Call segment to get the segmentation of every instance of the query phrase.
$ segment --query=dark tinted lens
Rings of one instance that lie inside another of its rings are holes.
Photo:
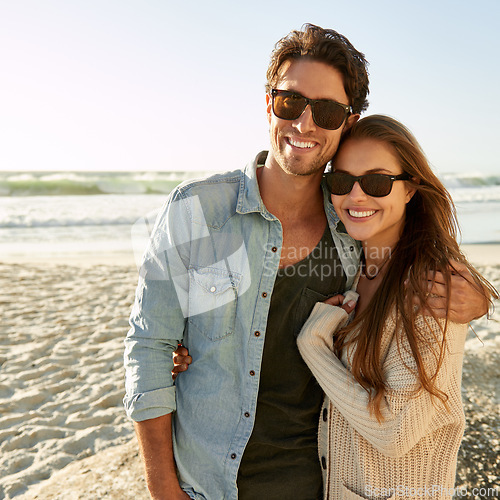
[[[332,101],[317,101],[313,107],[313,116],[314,120],[319,127],[332,130],[338,129],[342,124],[346,115],[344,108],[340,105]]]
[[[354,183],[354,179],[351,175],[339,172],[335,172],[327,175],[327,184],[331,193],[335,195],[345,195],[351,191]]]
[[[384,175],[378,174],[369,174],[360,179],[360,183],[363,190],[366,194],[370,196],[377,197],[387,196],[391,191],[392,183],[390,177]]]
[[[297,94],[275,94],[273,98],[273,110],[276,116],[282,119],[291,120],[297,119],[302,113],[306,106],[306,100],[301,96]]]
[[[386,196],[391,192],[392,184],[390,177],[382,174],[369,174],[358,178],[346,173],[338,172],[334,172],[326,175],[327,186],[332,194],[337,195],[345,195],[351,192],[355,182],[359,181],[361,187],[365,194],[375,197],[381,197]]]

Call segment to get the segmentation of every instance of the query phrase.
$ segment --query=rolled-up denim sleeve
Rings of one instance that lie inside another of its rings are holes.
[[[126,337],[124,359],[126,393],[124,399],[124,404],[127,415],[134,421],[141,421],[162,416],[175,411],[175,388],[171,374],[173,366],[172,353],[183,338],[187,312],[188,278],[187,268],[189,259],[187,252],[189,240],[189,215],[183,208],[182,200],[176,200],[175,193],[159,214],[152,232],[149,244],[142,261],[134,303],[130,317],[130,328]]]

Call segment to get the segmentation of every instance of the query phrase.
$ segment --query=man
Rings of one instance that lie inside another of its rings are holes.
[[[276,45],[267,74],[267,114],[270,127],[271,151],[259,155],[245,170],[216,175],[205,180],[186,183],[175,189],[158,217],[142,267],[126,345],[127,394],[124,400],[128,415],[134,420],[144,462],[149,490],[154,499],[322,499],[321,465],[317,455],[317,426],[323,394],[297,351],[296,336],[315,303],[350,288],[358,266],[359,247],[344,231],[321,184],[324,167],[336,152],[342,133],[357,120],[367,106],[368,80],[365,58],[340,34],[307,24],[302,31],[293,31]],[[469,291],[468,282],[453,284],[452,305],[470,320],[483,308],[482,298],[471,294],[467,301],[454,297]],[[171,384],[172,352],[183,341],[194,361],[190,369]]]

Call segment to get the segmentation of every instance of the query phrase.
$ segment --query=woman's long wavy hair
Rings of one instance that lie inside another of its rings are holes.
[[[461,251],[457,242],[458,226],[454,204],[449,193],[431,169],[423,151],[410,131],[399,122],[388,116],[372,115],[359,120],[343,137],[343,141],[362,139],[372,139],[389,146],[397,158],[403,171],[413,178],[408,182],[416,191],[407,205],[401,237],[393,251],[381,284],[368,305],[349,326],[339,332],[335,339],[334,349],[338,357],[349,346],[354,347],[351,361],[353,377],[369,392],[370,410],[381,422],[381,403],[387,391],[381,360],[381,349],[384,327],[395,311],[398,324],[405,335],[415,361],[418,379],[422,388],[438,398],[446,405],[447,397],[435,384],[436,375],[442,363],[446,337],[446,321],[442,324],[442,336],[438,339],[429,337],[429,328],[417,327],[419,309],[415,307],[412,298],[417,297],[424,308],[428,297],[428,278],[431,272],[442,272],[445,278],[446,288],[450,286],[451,275],[464,267],[452,263],[462,264],[469,272],[491,306],[493,298],[498,298],[498,292],[469,263]],[[431,368],[424,366],[423,353],[430,346],[436,361]],[[402,348],[400,338],[398,346]]]

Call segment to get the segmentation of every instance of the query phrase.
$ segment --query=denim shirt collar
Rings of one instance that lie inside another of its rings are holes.
[[[265,206],[261,197],[257,177],[257,169],[265,164],[266,159],[268,155],[268,151],[261,151],[254,160],[248,163],[241,174],[239,191],[236,211],[241,214],[256,212],[260,213],[265,218],[269,220],[277,220],[277,218],[269,212]],[[330,195],[323,180],[321,186],[323,192],[324,200],[324,207],[327,218],[339,233],[347,233],[346,229],[336,213],[331,202]]]
[[[324,200],[324,207],[328,220],[332,222],[333,226],[337,232],[347,234],[347,231],[343,223],[338,216],[335,210],[331,201],[331,196],[326,186],[326,183],[323,178],[321,186],[323,192]]]
[[[241,175],[239,192],[236,210],[238,213],[243,214],[254,212],[259,212],[265,218],[269,220],[277,220],[277,218],[269,212],[265,206],[261,197],[257,177],[257,168],[264,165],[268,154],[268,151],[261,151],[255,158],[255,159],[247,164]]]

